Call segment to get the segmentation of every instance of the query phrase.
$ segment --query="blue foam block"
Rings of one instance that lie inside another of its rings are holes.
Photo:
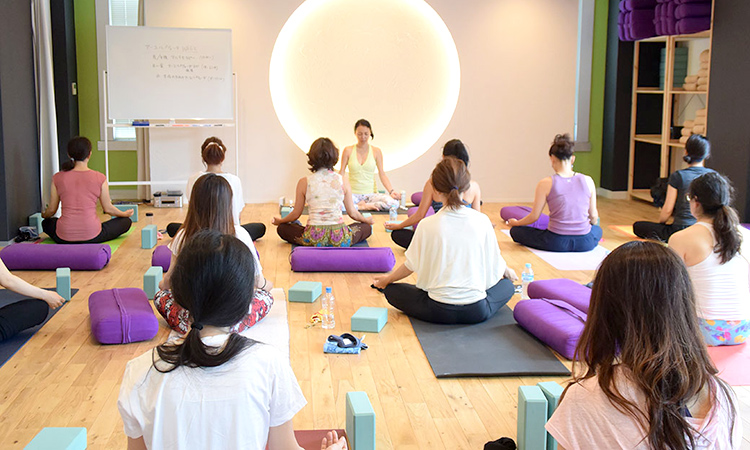
[[[71,300],[71,273],[70,268],[56,268],[56,290],[58,294],[66,300]]]
[[[87,447],[87,429],[82,427],[45,427],[39,432],[29,444],[24,447],[25,450],[85,450]]]
[[[151,266],[144,275],[143,282],[143,289],[149,299],[153,299],[155,295],[159,290],[159,283],[163,277],[163,270],[161,266]]]
[[[313,303],[322,293],[322,282],[299,281],[288,290],[288,301],[293,302]]]
[[[563,387],[556,382],[551,381],[537,383],[537,385],[541,390],[547,401],[547,421],[551,418],[559,402],[559,400],[563,392]],[[557,450],[558,446],[554,438],[548,433],[546,433],[547,441],[547,450]]]
[[[146,225],[142,230],[141,235],[141,239],[142,249],[150,249],[156,246],[157,240],[157,229],[156,225]]]
[[[376,420],[374,410],[365,392],[348,392],[346,395],[346,432],[352,450],[375,450],[376,442]]]
[[[518,450],[546,450],[546,432],[544,427],[547,420],[547,400],[540,387],[536,386],[520,386],[518,390],[517,442],[518,444]]]
[[[38,213],[38,212],[33,214],[28,217],[28,225],[32,227],[36,227],[37,231],[40,235],[43,231],[42,227],[42,223],[43,219],[41,213]]]
[[[284,218],[292,212],[293,208],[292,208],[288,206],[283,206],[280,208],[280,212],[281,218]]]
[[[133,210],[134,212],[132,216],[130,217],[133,223],[134,222],[138,222],[138,205],[136,204],[118,204],[116,205],[112,205],[116,208],[122,211]],[[115,218],[115,215],[110,217]]]
[[[387,308],[373,307],[360,307],[351,318],[351,330],[355,331],[372,332],[377,333],[382,330],[382,329],[387,322],[388,314]]]

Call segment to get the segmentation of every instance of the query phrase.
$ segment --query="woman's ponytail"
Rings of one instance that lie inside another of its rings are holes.
[[[73,137],[68,143],[67,148],[67,153],[70,159],[61,165],[61,171],[69,171],[73,169],[77,161],[84,161],[90,157],[91,153],[92,145],[89,139],[81,136]]]
[[[739,217],[735,209],[730,206],[732,201],[733,189],[728,179],[716,172],[709,172],[693,180],[689,187],[689,196],[700,205],[704,216],[712,218],[714,233],[717,243],[713,251],[718,253],[722,264],[730,260],[739,252],[742,242],[742,237],[738,228],[740,226]]]
[[[69,159],[61,164],[61,171],[67,172],[68,171],[72,170],[75,166],[75,162],[73,159]]]
[[[730,205],[723,205],[716,210],[713,219],[713,226],[717,242],[714,252],[718,253],[722,264],[727,262],[733,258],[739,251],[742,243],[742,237],[738,228],[740,225],[737,212]]]
[[[446,206],[453,209],[459,208],[464,205],[461,194],[469,189],[471,180],[470,174],[465,164],[460,160],[452,156],[446,156],[437,165],[433,171],[431,176],[432,184],[435,190],[446,196]]]

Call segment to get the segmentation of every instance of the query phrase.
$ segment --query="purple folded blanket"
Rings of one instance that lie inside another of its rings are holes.
[[[390,247],[354,247],[346,248],[324,247],[300,247],[293,248],[290,258],[292,270],[296,272],[387,272],[393,269],[395,262],[395,257]]]
[[[685,3],[677,6],[675,10],[675,18],[680,19],[691,17],[710,17],[711,13],[711,4],[701,3]]]
[[[684,18],[677,21],[677,34],[689,34],[696,33],[710,29],[711,23],[711,17],[690,17],[688,18]]]
[[[657,0],[625,0],[620,2],[620,11],[630,11],[642,9],[653,9],[657,4]]]
[[[89,298],[89,306],[92,334],[101,344],[121,344],[149,340],[156,336],[159,326],[152,308],[144,291],[137,288],[125,288],[121,289],[113,289],[93,292]]]
[[[42,244],[22,243],[7,246],[0,251],[0,258],[10,270],[54,270],[58,268],[66,267],[72,270],[100,270],[106,266],[111,257],[111,247],[106,244]]]

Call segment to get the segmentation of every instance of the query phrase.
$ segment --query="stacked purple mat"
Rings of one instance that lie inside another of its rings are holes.
[[[677,0],[657,0],[657,5],[655,11],[655,16],[654,21],[656,33],[658,35],[673,35],[677,34],[677,20],[675,16],[675,10],[677,7]]]
[[[621,0],[619,5],[620,13],[618,19],[619,39],[625,41],[631,41],[649,38],[657,35],[655,25],[655,11],[657,4],[657,0]]]
[[[689,34],[696,33],[710,29],[711,25],[711,12],[712,4],[711,0],[672,0],[677,4],[674,12],[676,20],[676,34]]]

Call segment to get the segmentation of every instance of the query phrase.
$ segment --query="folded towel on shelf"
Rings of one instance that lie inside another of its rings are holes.
[[[710,15],[705,17],[689,17],[677,20],[677,34],[691,34],[696,33],[710,29],[711,23],[711,19]]]
[[[697,90],[698,85],[696,84],[698,83],[685,83],[683,86],[683,88],[687,91],[693,91]]]
[[[707,91],[708,89],[708,84],[703,84],[705,85],[698,85],[696,90],[699,91]]]
[[[707,115],[707,110],[706,108],[702,108],[695,111],[696,118],[700,117],[704,117],[704,119]]]
[[[690,136],[692,133],[692,127],[683,127],[681,130],[681,135],[684,136]]]
[[[624,14],[624,31],[625,37],[629,40],[638,40],[656,36],[656,32],[654,23],[655,13],[654,9],[635,9]]]
[[[710,2],[708,3],[689,3],[681,4],[675,8],[675,18],[680,19],[691,17],[710,17],[711,13],[711,6]]]
[[[697,72],[697,76],[700,78],[701,77],[707,77],[708,75],[708,69],[704,68],[702,68]]]
[[[698,79],[698,76],[696,75],[689,75],[684,78],[684,83],[687,84],[693,83],[697,83]]]
[[[699,88],[702,86],[708,85],[709,80],[708,77],[700,77],[697,82],[697,84]]]
[[[710,51],[707,49],[700,53],[699,58],[701,63],[709,63],[710,59]]]
[[[638,10],[649,9],[653,10],[657,4],[657,0],[625,0],[620,2],[620,11],[631,11]]]
[[[701,135],[705,134],[706,129],[705,125],[698,125],[693,128],[693,133],[696,134],[701,134]]]
[[[692,128],[694,125],[694,121],[692,120],[686,120],[685,122],[684,120],[683,126],[682,124],[683,128],[693,129]]]
[[[689,137],[684,135],[679,138],[679,143],[684,144],[686,143]]]

